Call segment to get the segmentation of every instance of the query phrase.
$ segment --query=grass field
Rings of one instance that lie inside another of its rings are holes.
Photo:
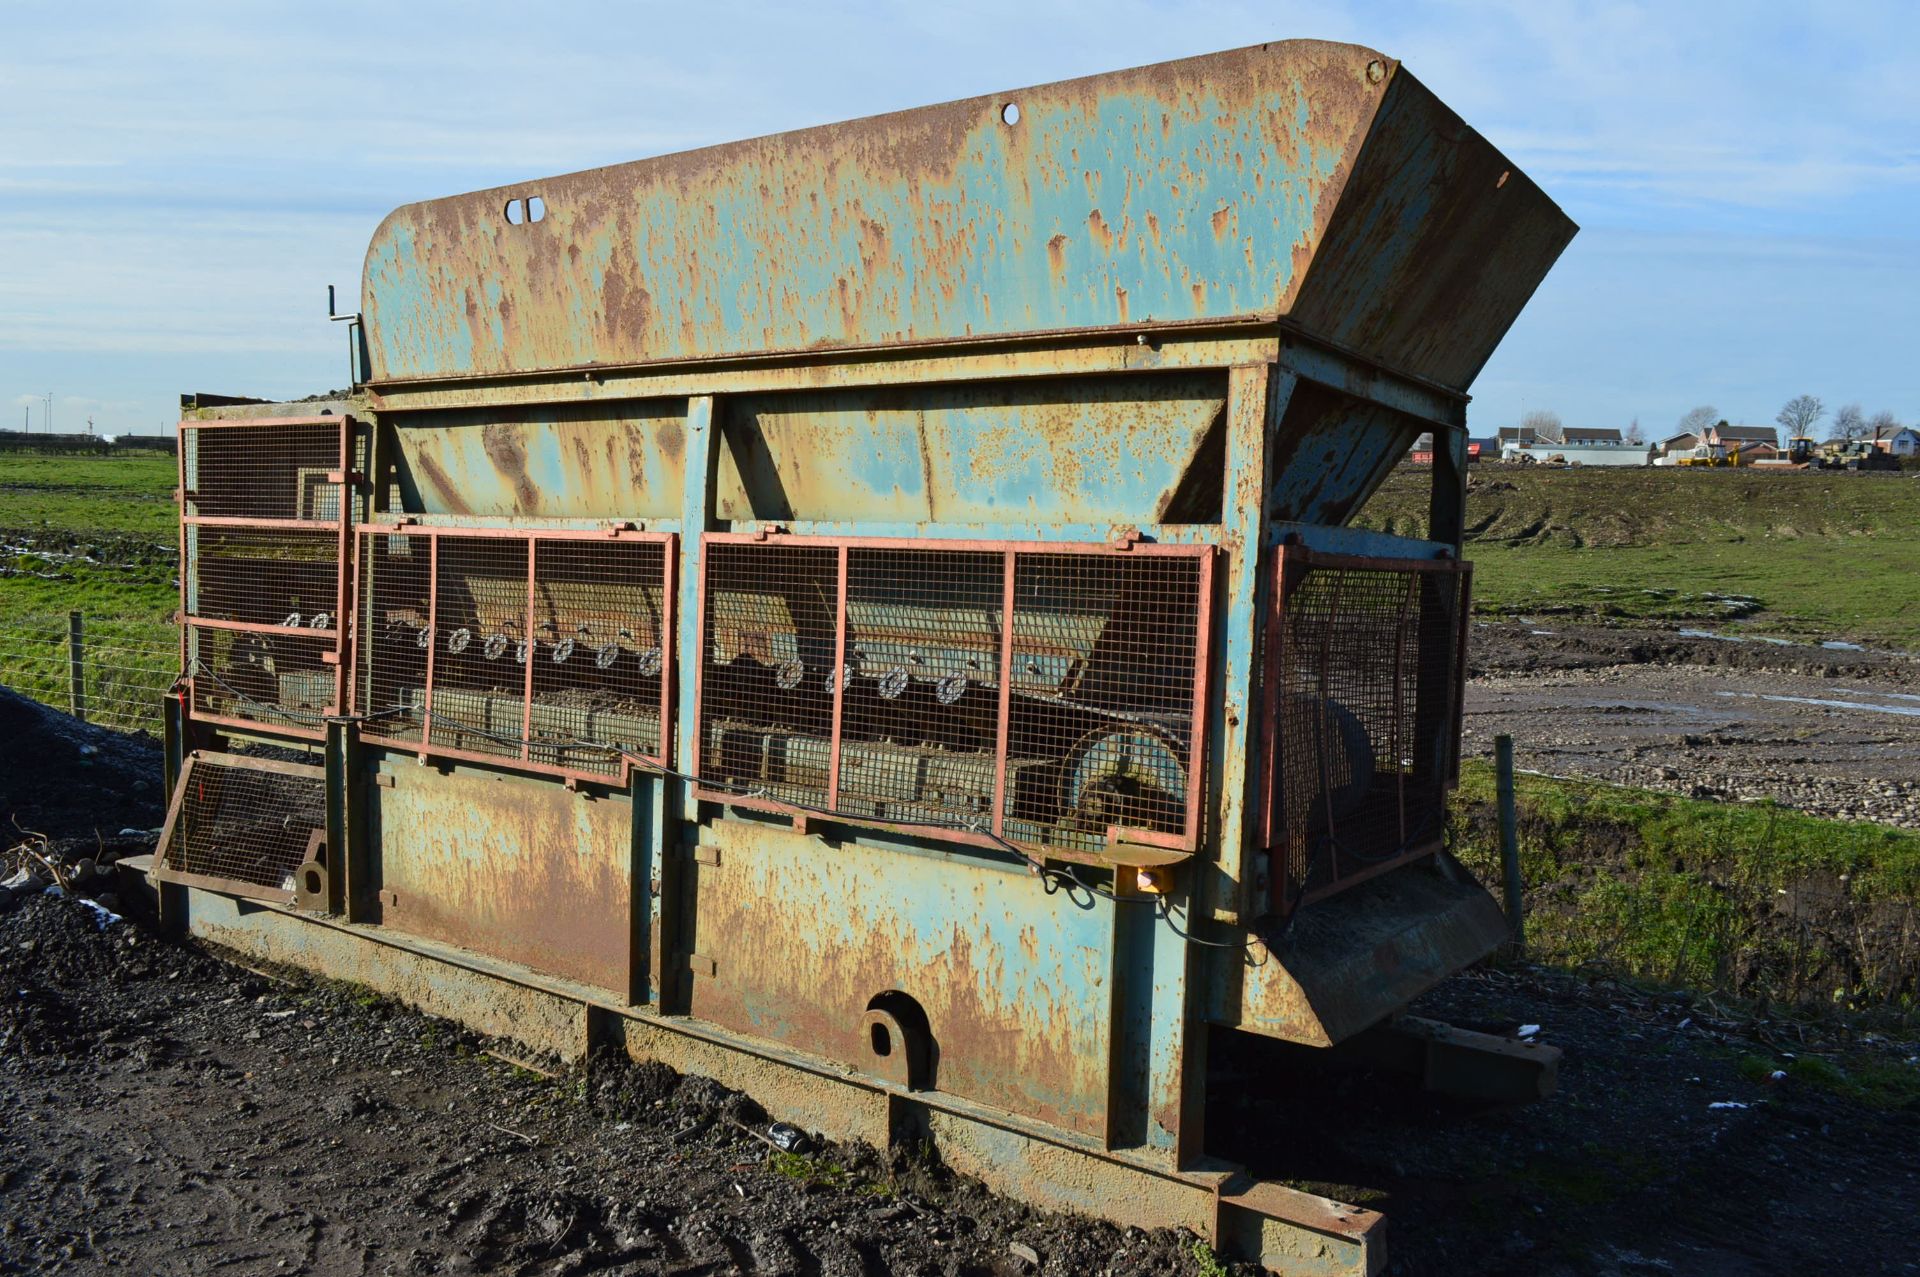
[[[1675,621],[1816,640],[1839,639],[1920,651],[1920,478],[1909,474],[1594,469],[1558,470],[1500,467],[1475,472],[1468,500],[1469,556],[1475,563],[1475,602],[1481,615],[1567,616],[1600,621]],[[1417,536],[1425,531],[1426,472],[1403,466],[1361,514],[1361,525]]]
[[[158,726],[159,695],[177,673],[177,637],[169,619],[177,607],[176,555],[175,460],[170,455],[79,456],[0,453],[0,682],[40,699],[65,707],[71,688],[67,617],[74,611],[83,614],[83,685],[89,718],[112,726],[153,730]]]

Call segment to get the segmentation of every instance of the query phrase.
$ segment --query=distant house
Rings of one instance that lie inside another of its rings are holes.
[[[1663,455],[1671,455],[1690,452],[1704,442],[1702,434],[1694,432],[1681,432],[1658,441],[1657,450]]]
[[[1890,434],[1870,441],[1878,449],[1900,457],[1920,455],[1920,432],[1908,427],[1902,427]]]
[[[1531,444],[1537,441],[1534,428],[1526,426],[1498,427],[1496,438],[1498,446],[1503,449],[1509,444]]]
[[[1607,427],[1564,427],[1559,438],[1553,442],[1571,445],[1600,444],[1618,444],[1624,442],[1623,433],[1619,428]]]
[[[1773,455],[1778,452],[1779,442],[1778,432],[1775,426],[1735,425],[1720,423],[1708,430],[1707,442],[1719,444],[1731,452],[1737,445],[1743,456]],[[1762,447],[1766,449],[1764,453],[1757,450]]]

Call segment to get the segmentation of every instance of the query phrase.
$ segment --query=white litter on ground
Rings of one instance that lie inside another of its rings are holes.
[[[1751,1107],[1748,1103],[1733,1101],[1716,1101],[1707,1105],[1710,1110],[1724,1110],[1746,1109]]]
[[[1530,1038],[1538,1034],[1541,1030],[1541,1026],[1536,1024],[1522,1024],[1517,1030],[1517,1036],[1521,1038]]]

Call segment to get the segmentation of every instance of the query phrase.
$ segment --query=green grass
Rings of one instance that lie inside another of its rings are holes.
[[[1912,991],[1920,982],[1920,950],[1909,941],[1920,896],[1920,833],[1869,824],[1826,820],[1764,805],[1707,802],[1599,784],[1522,776],[1517,781],[1521,868],[1527,891],[1529,954],[1549,964],[1598,969],[1649,982],[1805,1006],[1916,1015]],[[1449,821],[1455,852],[1486,882],[1500,882],[1493,774],[1483,763],[1466,766]]]
[[[1920,480],[1907,476],[1723,470],[1545,470],[1503,467],[1480,470],[1473,477],[1468,504],[1468,556],[1475,562],[1475,604],[1481,615],[1566,616],[1600,621],[1688,623],[1813,639],[1842,638],[1878,645],[1920,650]],[[1394,473],[1356,521],[1363,526],[1410,535],[1424,533],[1427,474],[1410,466]]]
[[[89,719],[114,727],[158,729],[160,695],[178,672],[177,635],[170,621],[179,600],[175,575],[176,511],[170,495],[177,481],[174,458],[163,454],[97,457],[0,453],[0,683],[62,708],[68,704],[67,616],[82,613],[85,631],[84,679]]]
[[[123,533],[170,543],[175,536],[176,512],[171,495],[178,482],[175,458],[162,454],[95,457],[10,453],[0,454],[0,528],[31,530],[45,528],[94,535]]]

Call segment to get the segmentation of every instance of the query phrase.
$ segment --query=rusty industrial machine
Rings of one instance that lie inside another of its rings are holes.
[[[950,1165],[1040,1205],[1195,1231],[1283,1271],[1372,1273],[1383,1259],[1379,1216],[1244,1174],[1204,1131],[1210,1040],[1231,1032],[1326,1048],[1362,1038],[1505,937],[1501,910],[1445,853],[1442,809],[1457,766],[1470,570],[1461,560],[1467,387],[1575,230],[1539,189],[1392,59],[1352,45],[1288,41],[405,206],[378,227],[366,259],[349,397],[299,405],[193,400],[181,425],[182,680],[170,713],[171,807],[155,870],[168,920],[239,951],[357,981],[568,1061],[620,1049],[746,1089],[777,1116],[839,1138],[934,1140]],[[1417,436],[1432,432],[1430,527],[1420,539],[1356,531],[1347,523]]]

